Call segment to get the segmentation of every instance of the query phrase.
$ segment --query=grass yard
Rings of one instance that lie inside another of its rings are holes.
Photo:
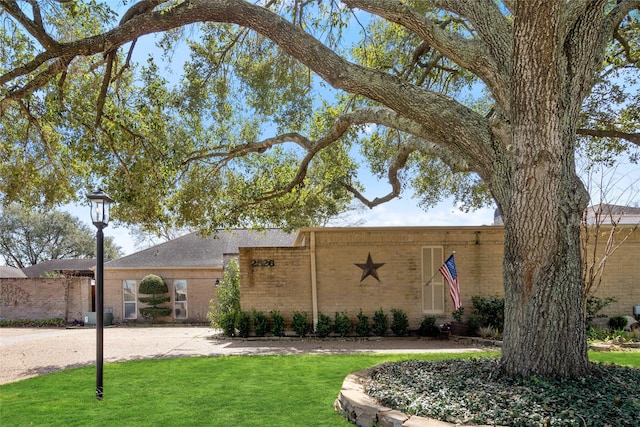
[[[231,425],[254,426],[349,426],[347,422],[334,412],[333,403],[344,379],[351,372],[384,362],[416,359],[431,360],[454,358],[494,356],[498,353],[460,353],[456,354],[340,355],[244,356],[148,360],[106,364],[104,368],[104,401],[95,400],[95,366],[59,372],[0,386],[0,426],[75,426],[98,425],[134,426],[198,426],[202,425],[223,426]],[[640,367],[640,353],[593,353],[592,360]]]
[[[486,356],[491,353],[469,354],[380,355],[325,355],[204,357],[137,361],[104,364],[104,401],[95,400],[95,366],[59,372],[0,386],[0,423],[3,427],[36,425],[69,426],[103,425],[126,426],[229,426],[331,426],[350,425],[333,411],[333,405],[345,377],[351,372],[384,362],[419,358],[437,360],[454,357]]]
[[[590,352],[589,355],[590,360],[594,362],[611,363],[618,365],[628,366],[636,368],[640,368],[640,351],[626,351],[624,352]]]

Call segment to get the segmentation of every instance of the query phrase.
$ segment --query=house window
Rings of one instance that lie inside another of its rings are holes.
[[[136,280],[124,280],[123,283],[123,290],[124,312],[124,319],[137,319],[137,303]]]
[[[445,287],[444,279],[439,272],[439,268],[443,263],[443,256],[444,252],[443,247],[436,246],[434,247],[422,247],[422,280],[423,312],[430,314],[444,314],[444,291]]]
[[[187,319],[187,280],[174,280],[174,303],[175,319]]]

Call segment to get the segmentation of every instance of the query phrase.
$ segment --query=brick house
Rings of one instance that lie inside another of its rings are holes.
[[[437,269],[454,250],[463,306],[470,312],[472,296],[503,296],[502,268],[504,229],[501,225],[471,227],[395,227],[305,228],[292,235],[275,229],[262,232],[235,230],[220,232],[217,237],[204,238],[194,233],[106,263],[104,267],[105,307],[111,309],[115,323],[140,321],[138,285],[147,274],[157,274],[168,283],[172,316],[159,320],[174,322],[204,322],[218,280],[222,279],[225,266],[230,257],[239,257],[241,302],[242,310],[279,311],[289,323],[294,311],[306,311],[314,321],[320,312],[332,316],[336,312],[345,312],[353,319],[361,309],[369,318],[380,308],[389,313],[392,308],[403,309],[408,315],[411,329],[416,329],[425,314],[443,320],[450,319],[453,310],[447,286]],[[67,277],[60,279],[0,278],[0,318],[9,319],[64,317],[68,321],[77,320],[92,307],[92,287],[88,277]],[[602,311],[607,315],[632,315],[634,306],[640,305],[640,231],[629,234],[635,225],[618,225],[613,238],[618,241],[628,235],[624,243],[608,261],[603,279],[595,294],[601,297],[614,297],[617,301]],[[603,238],[598,249],[602,250],[610,226],[604,225],[601,231]]]
[[[427,315],[443,320],[450,319],[453,309],[447,285],[437,270],[454,250],[463,308],[471,312],[471,296],[504,296],[502,273],[504,228],[500,226],[479,226],[475,227],[401,227],[313,228],[301,229],[293,247],[267,248],[240,248],[240,291],[242,308],[247,311],[256,310],[266,312],[276,309],[289,321],[295,311],[304,311],[316,322],[319,312],[333,317],[335,312],[346,312],[353,320],[360,310],[371,319],[375,311],[381,308],[388,314],[392,308],[404,310],[408,316],[411,329],[417,329],[422,318]],[[602,297],[613,297],[617,300],[602,312],[608,315],[632,315],[633,306],[640,305],[640,231],[631,234],[614,255],[608,259],[602,282],[595,295]],[[634,226],[619,226],[617,233],[622,239]],[[605,226],[601,233],[609,234]]]
[[[238,248],[244,246],[260,247],[271,246],[291,246],[296,236],[274,229],[268,229],[263,232],[259,231],[237,230],[221,231],[217,235],[205,238],[195,232],[104,264],[104,307],[112,310],[114,322],[133,322],[147,320],[140,317],[139,311],[140,305],[138,291],[140,282],[147,274],[155,274],[163,278],[168,285],[171,301],[164,305],[173,308],[170,318],[161,318],[160,321],[193,322],[205,322],[210,300],[215,297],[215,287],[223,277],[224,267],[230,258],[238,256]]]

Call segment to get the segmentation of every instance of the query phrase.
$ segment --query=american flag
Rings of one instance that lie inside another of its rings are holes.
[[[444,279],[448,282],[449,286],[450,295],[453,302],[454,308],[457,311],[461,306],[461,301],[458,278],[455,265],[454,259],[454,255],[452,254],[439,269],[440,273],[443,275]]]

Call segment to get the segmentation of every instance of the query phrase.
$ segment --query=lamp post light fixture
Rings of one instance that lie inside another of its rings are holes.
[[[103,340],[104,318],[104,280],[103,276],[104,258],[103,252],[104,242],[103,229],[108,226],[110,209],[110,205],[114,201],[105,193],[100,189],[87,195],[91,205],[91,217],[93,224],[97,227],[96,241],[96,292],[95,296],[96,300],[96,398],[101,401],[103,397]]]

